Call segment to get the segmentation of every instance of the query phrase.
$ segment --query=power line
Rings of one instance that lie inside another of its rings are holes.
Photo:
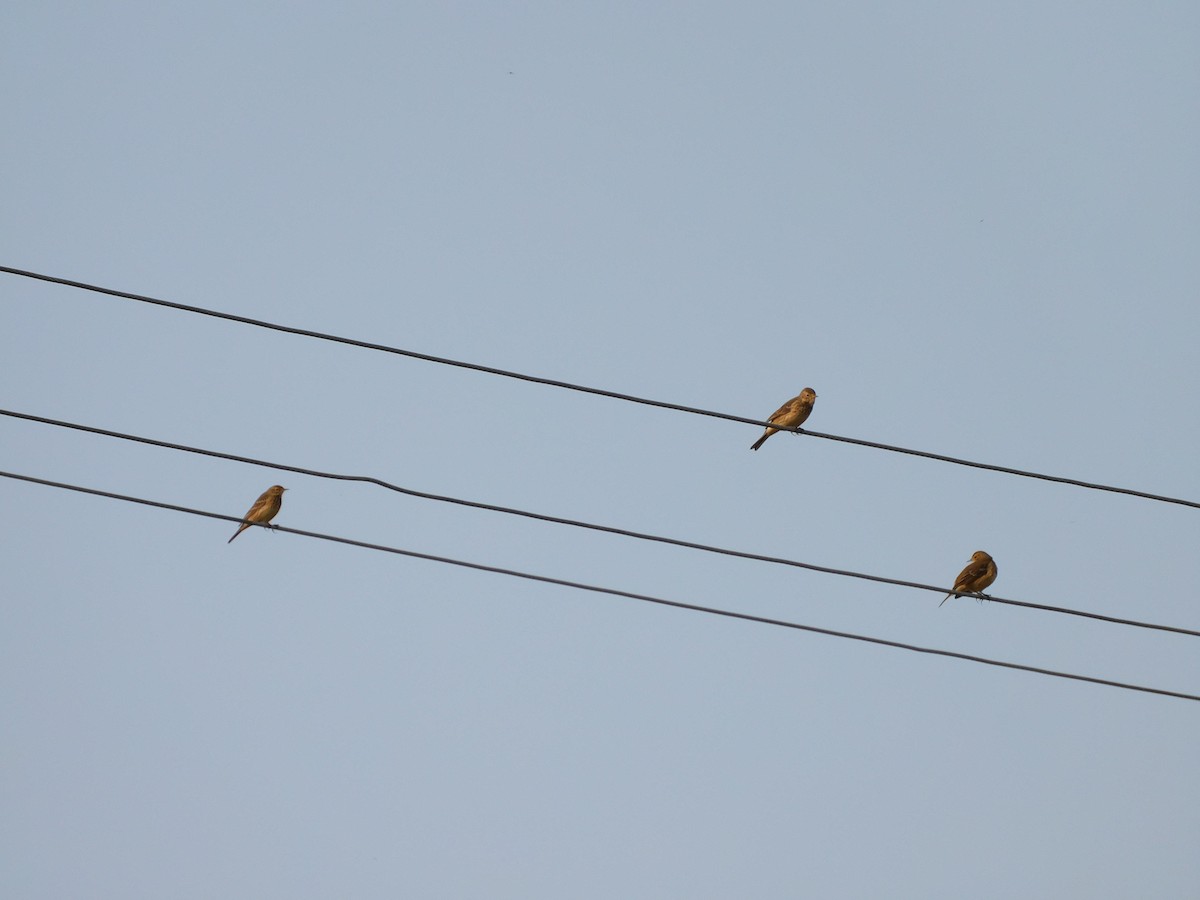
[[[867,440],[817,432],[796,427],[772,425],[762,420],[656,400],[558,380],[540,377],[484,365],[451,359],[399,348],[266,321],[151,297],[0,265],[1,272],[192,313],[278,331],[480,372],[493,375],[650,406],[762,427],[768,426],[817,438],[909,455],[957,465],[1101,491],[1120,494],[1200,509],[1200,502],[1147,492],[975,461]]]
[[[430,493],[400,486],[375,477],[338,474],[200,448],[24,413],[0,409],[0,415],[143,444],[325,479],[369,483],[408,496],[585,529],[732,557],[776,564],[847,577],[945,594],[948,588],[920,583],[737,550],[529,511]],[[1124,625],[1200,637],[1200,631],[1179,627],[1109,616],[1088,611],[989,596],[990,601],[1001,604],[1069,615]]]
[[[1196,695],[1031,666],[951,651],[931,648],[793,622],[678,601],[579,582],[361,541],[348,538],[270,524],[262,526],[281,532],[480,571],[671,607],[879,645],[1060,678],[1200,702],[1200,695]],[[147,506],[238,523],[243,521],[242,517],[233,516],[13,473],[0,471],[1,477]]]

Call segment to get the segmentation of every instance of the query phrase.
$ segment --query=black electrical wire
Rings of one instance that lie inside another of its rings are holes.
[[[191,305],[184,304],[0,265],[1,272],[178,310],[283,332],[485,373],[639,404],[763,427],[771,424],[766,421],[636,396],[422,353],[395,347],[280,324]],[[904,454],[957,465],[1101,491],[1126,495],[1200,509],[1200,502],[1146,492],[974,461],[866,440],[817,432],[796,427],[771,425],[779,430],[796,432],[812,437]]]
[[[686,610],[792,629],[988,665],[1140,692],[1200,702],[1200,695],[1138,685],[1004,661],[951,651],[931,648],[712,607],[675,601],[647,595],[440,556],[310,531],[273,525],[262,526],[276,531],[481,571]],[[8,472],[0,471],[0,477],[158,508],[237,523],[242,522],[242,518]]]
[[[370,483],[407,496],[522,517],[555,524],[581,528],[722,555],[789,566],[824,573],[946,594],[948,588],[819,565],[790,559],[741,551],[523,510],[425,492],[396,485],[375,477],[332,473],[194,447],[30,414],[0,409],[0,415],[143,444],[325,479]],[[1015,600],[988,595],[990,602],[1069,615],[1124,625],[1200,637],[1200,631],[1184,628],[1110,616],[1088,611]]]

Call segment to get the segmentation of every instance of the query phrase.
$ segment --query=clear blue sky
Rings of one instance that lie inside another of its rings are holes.
[[[812,429],[1197,499],[1200,194],[1200,11],[1194,3],[838,4],[296,4],[10,3],[0,16],[0,83],[5,125],[0,263],[381,343],[758,418],[807,385],[819,393]],[[522,582],[255,529],[226,545],[234,525],[0,479],[5,531],[0,602],[0,893],[6,897],[847,898],[1187,897],[1200,882],[1200,705]],[[758,429],[283,335],[0,275],[0,372],[3,407],[301,466],[380,477],[409,487],[910,580],[948,584],[977,548],[998,559],[997,595],[1197,628],[1197,511],[784,434],[751,453]],[[3,469],[237,515],[273,482],[288,486],[279,524],[1037,666],[1200,693],[1200,640],[935,595],[593,534],[0,418]]]

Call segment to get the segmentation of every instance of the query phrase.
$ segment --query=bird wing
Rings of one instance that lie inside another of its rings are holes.
[[[971,582],[976,578],[982,569],[981,565],[973,562],[969,564],[959,574],[954,584],[954,591],[960,591],[966,589]]]
[[[788,410],[788,404],[784,404],[767,418],[767,421],[774,423],[778,421]]]
[[[770,416],[768,420],[773,423],[778,422],[787,417],[794,412],[798,398],[792,398],[785,403]]]

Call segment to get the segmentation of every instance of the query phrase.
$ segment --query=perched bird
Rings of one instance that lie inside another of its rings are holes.
[[[788,401],[769,417],[767,421],[782,426],[797,427],[806,421],[812,411],[814,402],[817,396],[813,389],[806,387],[799,395]],[[780,429],[767,427],[761,438],[753,444],[751,449],[757,451],[767,439]]]
[[[939,606],[943,604],[952,595],[957,597],[964,593],[971,593],[983,596],[982,591],[995,581],[998,573],[997,567],[992,557],[984,551],[977,551],[972,554],[971,561],[958,576],[951,592],[947,594]]]
[[[279,485],[273,485],[259,497],[245,515],[241,525],[227,543],[231,543],[240,533],[253,524],[259,524],[264,525],[270,522],[280,510],[282,493],[287,489]]]

